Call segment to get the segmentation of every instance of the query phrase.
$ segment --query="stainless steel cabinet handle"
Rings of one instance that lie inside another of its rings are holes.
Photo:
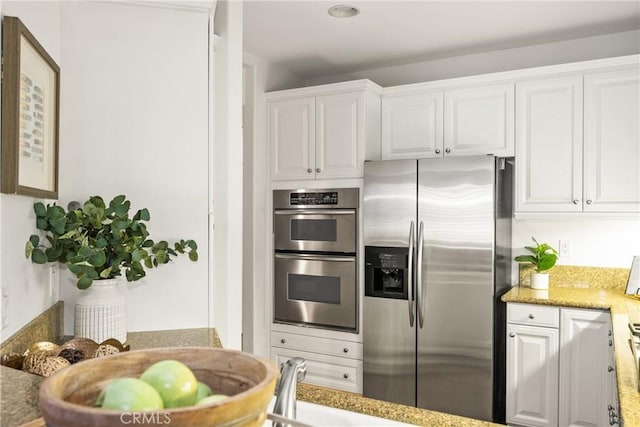
[[[349,351],[349,349],[348,348],[344,348],[343,351],[344,353],[348,353]]]
[[[440,149],[436,149],[435,152],[436,154],[440,154],[441,152],[441,150]]]
[[[573,201],[572,201],[574,205],[578,205],[579,203],[579,199],[573,199]]]
[[[451,149],[450,148],[446,148],[445,151],[445,153],[450,153],[451,151]]]
[[[610,404],[608,405],[609,419],[609,424],[612,425],[618,424],[618,419],[617,413],[614,407]]]
[[[287,343],[286,342],[286,339],[283,338],[279,341],[283,344]]]
[[[415,236],[414,223],[415,222],[411,221],[410,226],[410,232],[408,248],[408,305],[410,326],[413,327],[415,318],[415,301],[413,293],[413,259]]]
[[[529,319],[533,319],[536,317],[532,314],[529,314]]]
[[[312,173],[313,171],[313,169],[312,168],[308,168],[307,171],[308,173]]]
[[[316,172],[319,173],[321,172],[321,168],[316,168]]]
[[[509,337],[513,338],[517,335],[515,333],[511,332],[509,335]]]
[[[587,201],[586,199],[586,204],[589,205],[593,204],[592,203],[592,200],[588,199]]]
[[[607,372],[611,372],[615,369],[613,367],[609,365],[607,369],[609,371]]]
[[[418,319],[419,327],[422,329],[424,325],[424,318],[425,302],[426,298],[424,284],[422,278],[422,272],[423,266],[422,262],[424,237],[424,224],[421,220],[419,226],[417,248],[417,255],[416,264],[417,272],[416,277],[417,301]]]

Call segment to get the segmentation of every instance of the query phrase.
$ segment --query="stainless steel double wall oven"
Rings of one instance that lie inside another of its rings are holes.
[[[343,189],[301,190],[273,190],[274,224],[274,318],[275,322],[296,324],[331,329],[358,332],[357,242],[359,189],[355,188]]]

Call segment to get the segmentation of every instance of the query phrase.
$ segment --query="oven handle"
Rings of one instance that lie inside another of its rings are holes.
[[[289,215],[289,216],[302,214],[307,215],[355,215],[356,212],[355,209],[318,209],[308,210],[310,209],[296,210],[291,209],[289,210],[275,210],[274,213],[276,215]]]
[[[352,256],[327,256],[323,255],[303,254],[290,254],[276,253],[274,258],[287,259],[298,259],[318,261],[346,262],[354,262],[356,257]]]
[[[410,226],[410,232],[408,250],[408,302],[409,316],[410,326],[413,327],[415,318],[415,299],[413,293],[413,257],[415,237],[414,222],[415,221],[411,221]]]

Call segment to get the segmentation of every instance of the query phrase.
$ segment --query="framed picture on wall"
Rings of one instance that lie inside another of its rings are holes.
[[[2,57],[3,61],[2,97],[2,124],[1,167],[0,186],[3,193],[18,194],[44,198],[57,199],[58,195],[59,113],[59,67],[22,22],[16,17],[4,16],[3,21]]]

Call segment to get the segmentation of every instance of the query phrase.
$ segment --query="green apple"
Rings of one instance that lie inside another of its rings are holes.
[[[163,402],[161,397],[157,390],[142,380],[135,378],[121,378],[112,381],[102,390],[96,401],[96,405],[106,409],[115,409],[123,411],[147,411],[160,410],[164,408]]]
[[[213,394],[212,390],[211,389],[208,385],[203,383],[199,381],[196,396],[196,402],[198,402],[204,398],[209,396]]]
[[[145,370],[140,377],[141,380],[149,384],[158,391],[162,399],[165,408],[171,408],[195,405],[196,401],[198,382],[195,376],[188,366],[181,362],[174,360],[164,360],[155,363]]]
[[[223,394],[215,394],[206,397],[200,400],[195,404],[198,405],[205,405],[217,402],[228,398],[228,396]]]

